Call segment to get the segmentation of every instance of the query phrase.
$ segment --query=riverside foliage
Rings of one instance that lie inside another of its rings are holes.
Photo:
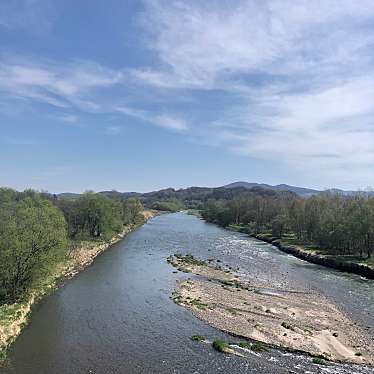
[[[244,226],[247,231],[252,234],[266,233],[285,240],[289,240],[291,244],[299,244],[313,246],[331,255],[352,256],[371,258],[374,244],[374,198],[366,195],[347,196],[329,193],[303,198],[289,194],[275,194],[267,196],[262,196],[249,191],[238,194],[230,200],[210,200],[205,203],[202,213],[204,219],[222,226],[237,225]]]
[[[65,259],[69,248],[75,248],[74,243],[80,240],[107,240],[121,232],[126,225],[142,223],[143,218],[141,214],[143,209],[142,205],[137,199],[131,198],[126,200],[109,198],[92,192],[85,193],[77,199],[59,199],[48,194],[43,194],[30,190],[19,192],[5,188],[0,188],[0,304],[16,302],[25,296],[36,283],[52,271],[57,264]]]

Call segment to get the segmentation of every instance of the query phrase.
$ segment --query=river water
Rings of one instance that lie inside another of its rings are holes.
[[[181,212],[156,217],[97,258],[94,264],[37,305],[33,311],[30,323],[12,347],[8,366],[0,371],[7,374],[154,373],[374,373],[372,369],[356,366],[342,365],[320,366],[313,364],[307,356],[274,350],[262,353],[247,353],[245,358],[215,352],[209,344],[190,341],[193,334],[204,335],[210,339],[221,338],[232,341],[236,339],[209,326],[170,299],[176,280],[190,275],[179,273],[165,261],[168,256],[177,252],[191,253],[197,257],[219,259],[224,263],[235,268],[245,277],[266,280],[289,287],[302,288],[320,292],[332,299],[374,338],[374,282],[355,276],[323,268],[284,254],[274,247],[241,234],[222,229]]]

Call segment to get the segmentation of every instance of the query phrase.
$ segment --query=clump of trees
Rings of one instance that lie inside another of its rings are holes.
[[[57,264],[65,258],[68,249],[74,247],[73,242],[79,240],[107,240],[122,231],[125,225],[140,224],[144,219],[142,214],[143,208],[142,204],[136,199],[109,198],[92,192],[85,193],[76,199],[59,199],[50,195],[29,190],[20,192],[5,188],[0,188],[0,303],[15,302],[24,296],[35,284],[52,271]]]
[[[229,200],[210,200],[206,202],[202,211],[202,216],[208,221],[224,226],[232,224],[243,225],[253,234],[269,232],[276,237],[283,238],[284,236],[296,238],[299,242],[310,245],[315,245],[331,254],[348,256],[371,257],[374,244],[374,198],[367,195],[346,196],[339,194],[327,193],[306,198],[302,198],[292,194],[281,194],[277,193],[271,196],[261,196],[253,192],[244,192]]]
[[[176,199],[170,199],[172,200],[155,201],[151,206],[152,209],[163,211],[176,212],[184,208],[184,206],[182,202]]]
[[[122,230],[124,225],[135,224],[141,223],[143,219],[142,212],[143,208],[142,204],[135,198],[130,198],[126,200],[122,200],[121,198],[113,199],[92,192],[88,192],[75,199],[65,199],[57,200],[56,204],[63,213],[66,220],[69,237],[73,239],[98,238],[103,239],[109,239]]]

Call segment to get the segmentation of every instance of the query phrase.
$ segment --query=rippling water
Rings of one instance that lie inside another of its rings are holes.
[[[277,285],[318,291],[323,293],[334,300],[373,336],[374,320],[374,282],[314,265],[284,254],[272,246],[250,238],[245,235],[221,229],[188,215],[177,213],[155,218],[99,257],[94,264],[34,308],[30,324],[19,337],[11,350],[9,366],[0,372],[8,374],[137,373],[352,373],[373,373],[371,369],[356,366],[338,365],[322,367],[312,364],[310,358],[274,350],[264,353],[246,353],[248,357],[228,356],[214,351],[210,345],[191,341],[190,336],[194,334],[206,335],[210,340],[220,337],[230,341],[236,340],[194,318],[191,313],[169,300],[175,281],[183,276],[173,273],[174,269],[164,260],[175,252],[190,253],[202,258],[215,258],[235,268],[245,277],[270,281]]]

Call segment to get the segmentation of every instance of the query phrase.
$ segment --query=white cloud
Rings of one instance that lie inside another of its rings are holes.
[[[252,157],[285,163],[305,174],[314,173],[319,178],[359,179],[363,185],[374,183],[374,174],[371,166],[374,160],[374,22],[374,3],[370,0],[357,1],[351,0],[284,0],[224,2],[220,1],[204,2],[156,1],[146,1],[147,10],[141,24],[148,30],[148,47],[158,55],[160,63],[159,68],[145,67],[131,72],[138,81],[154,87],[180,89],[220,90],[225,97],[223,105],[217,106],[217,117],[208,128],[197,129],[203,141],[222,146]]]
[[[174,116],[170,114],[154,114],[143,110],[135,109],[124,106],[119,106],[113,109],[118,112],[124,114],[128,116],[133,117],[160,127],[176,132],[184,132],[188,130],[188,126],[185,120],[181,118]]]
[[[53,105],[73,114],[60,119],[73,123],[78,111],[111,114],[123,114],[162,128],[200,138],[200,142],[215,144],[252,157],[285,163],[305,174],[312,174],[321,178],[360,179],[363,185],[374,183],[372,167],[374,149],[374,48],[374,4],[372,0],[278,0],[204,1],[145,0],[145,9],[140,24],[147,33],[146,46],[157,60],[136,68],[114,70],[89,61],[43,61],[28,57],[18,58],[3,56],[0,60],[0,96]],[[209,107],[209,121],[203,116],[205,107]],[[120,130],[114,126],[106,129],[114,134]],[[135,101],[135,97],[146,97],[145,101]],[[117,103],[131,103],[131,108]],[[0,14],[0,25],[5,22]]]
[[[87,111],[91,110],[94,111],[99,109],[101,105],[96,102],[92,101],[92,97],[96,91],[120,84],[123,80],[123,73],[119,71],[115,71],[89,61],[75,61],[68,63],[60,64],[50,61],[34,61],[31,59],[16,57],[18,58],[3,57],[0,61],[0,94],[19,99],[37,101],[59,107],[76,107]]]
[[[289,74],[316,67],[321,70],[333,62],[337,62],[341,65],[348,63],[352,57],[351,53],[366,47],[373,42],[373,34],[369,38],[364,30],[360,30],[357,20],[364,22],[374,15],[374,7],[372,1],[298,1],[277,0],[273,1],[239,1],[234,3],[210,2],[148,1],[148,10],[145,14],[143,22],[150,35],[149,48],[155,50],[163,64],[163,70],[141,69],[134,72],[135,77],[156,85],[165,86],[211,87],[237,75],[256,72]],[[360,38],[349,38],[352,31]]]

